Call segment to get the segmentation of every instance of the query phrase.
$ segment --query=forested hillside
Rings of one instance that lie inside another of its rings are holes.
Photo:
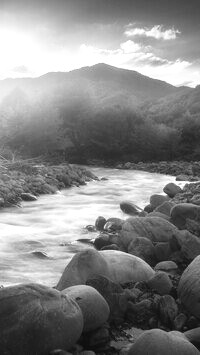
[[[60,155],[71,161],[76,160],[84,162],[91,158],[117,161],[124,160],[136,161],[186,159],[200,159],[200,87],[193,89],[185,87],[178,88],[161,81],[152,79],[133,71],[121,69],[102,64],[91,67],[87,67],[67,73],[49,73],[39,78],[33,79],[7,79],[0,82],[0,125],[1,154],[6,154],[9,149],[25,156],[52,155]]]

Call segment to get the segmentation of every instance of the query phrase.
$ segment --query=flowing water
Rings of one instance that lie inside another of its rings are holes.
[[[84,186],[66,189],[54,195],[44,195],[34,202],[23,202],[22,208],[12,208],[0,210],[0,285],[10,285],[25,282],[36,282],[51,286],[55,285],[59,279],[63,270],[75,252],[92,246],[81,242],[77,242],[78,239],[87,239],[96,237],[97,233],[87,231],[84,227],[89,224],[93,224],[100,214],[106,218],[113,217],[119,217],[125,219],[129,216],[122,213],[119,207],[119,203],[124,200],[129,200],[141,207],[143,207],[148,204],[150,195],[157,193],[161,193],[165,184],[176,181],[174,177],[140,171],[99,168],[90,169],[99,177],[105,177],[109,179],[105,181],[93,181]]]

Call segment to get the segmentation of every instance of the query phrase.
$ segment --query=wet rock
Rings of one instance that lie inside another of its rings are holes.
[[[1,335],[0,340],[0,348],[2,354],[16,354],[25,355],[46,354],[55,349],[59,349],[68,350],[74,345],[81,335],[83,327],[83,318],[81,310],[77,303],[54,289],[37,284],[27,284],[8,287],[0,289],[0,331]]]
[[[170,217],[165,214],[158,211],[156,211],[156,208],[154,211],[149,213],[148,216],[149,217],[157,217],[162,218],[168,221],[170,221]]]
[[[101,250],[103,248],[112,244],[118,244],[118,235],[109,233],[104,232],[106,233],[101,233],[94,241],[94,246],[98,249],[96,250]]]
[[[149,239],[142,237],[137,237],[129,243],[128,249],[128,253],[139,257],[144,260],[150,265],[155,265],[155,252],[154,247],[152,243]]]
[[[156,194],[155,194],[151,196],[150,199],[150,204],[152,207],[154,209],[159,206],[163,203],[167,201],[168,201],[169,197],[167,196]]]
[[[177,273],[178,269],[178,268],[177,264],[173,261],[164,261],[157,263],[155,267],[154,268],[155,271],[162,271],[173,275]]]
[[[171,209],[174,205],[175,204],[169,201],[167,201],[163,203],[154,210],[154,212],[159,212],[169,217],[170,217],[170,213]]]
[[[118,218],[109,218],[104,226],[104,230],[109,232],[110,231],[118,231],[122,229],[122,224],[123,226],[124,221]]]
[[[103,231],[104,227],[106,223],[106,219],[102,216],[100,216],[96,219],[95,224],[95,226],[98,231]]]
[[[161,242],[167,242],[175,235],[179,235],[180,232],[174,225],[160,217],[130,217],[123,223],[122,230],[119,234],[119,240],[126,250],[127,250],[130,243],[133,240],[137,237],[142,237],[146,238],[150,240],[154,243]]]
[[[123,251],[109,250],[101,251],[99,252],[93,249],[87,249],[89,250],[84,250],[78,253],[74,256],[66,267],[58,283],[57,288],[58,290],[62,290],[70,286],[81,284],[85,284],[88,279],[95,275],[101,275],[106,277],[110,279],[114,282],[121,283],[143,281],[147,280],[154,275],[154,270],[143,260],[135,256],[122,252]]]
[[[164,192],[171,198],[172,198],[178,193],[182,192],[182,189],[179,187],[181,186],[179,186],[174,183],[168,183],[163,189]]]
[[[171,210],[171,219],[174,225],[175,225],[180,229],[186,229],[186,220],[187,218],[198,221],[200,222],[200,206],[195,205],[190,203],[182,203],[175,205]]]
[[[66,295],[76,301],[80,308],[83,314],[83,319],[84,323],[83,328],[83,332],[87,332],[98,328],[107,321],[109,316],[110,310],[108,305],[106,301],[98,291],[94,288],[90,286],[86,285],[79,285],[73,286],[67,288],[62,291],[63,294]]]
[[[153,206],[152,208],[151,204],[149,204],[144,207],[144,211],[148,213],[153,212]]]
[[[21,197],[22,200],[27,201],[36,201],[37,199],[38,198],[34,195],[30,193],[22,193],[20,197]]]
[[[172,326],[173,324],[173,322],[176,317],[178,313],[178,307],[173,297],[169,295],[165,295],[161,297],[159,303],[159,312],[160,318],[163,324],[167,326]]]
[[[95,232],[96,231],[95,226],[91,225],[88,225],[84,228],[89,232]]]
[[[40,259],[44,259],[48,258],[48,256],[45,252],[41,251],[36,251],[38,250],[31,252],[32,255]]]
[[[3,207],[5,202],[4,199],[5,198],[0,197],[0,207]]]
[[[99,276],[92,278],[87,281],[87,285],[89,285],[93,287],[104,297],[108,304],[110,309],[110,315],[109,319],[110,321],[118,324],[122,322],[123,321],[128,304],[128,298],[131,296],[126,294],[120,284],[115,283],[110,280],[109,279],[102,276]]]
[[[135,215],[139,215],[139,213],[143,210],[136,205],[129,201],[124,201],[120,203],[120,207],[123,212],[130,215],[135,216]]]
[[[164,295],[169,294],[173,286],[171,281],[168,275],[165,273],[161,271],[159,271],[155,273],[155,274],[147,283],[149,287],[157,292],[161,295]]]

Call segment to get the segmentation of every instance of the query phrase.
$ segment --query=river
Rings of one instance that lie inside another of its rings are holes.
[[[59,279],[63,270],[74,253],[90,246],[81,242],[77,242],[77,239],[94,238],[98,234],[89,232],[84,227],[87,225],[95,223],[96,218],[100,215],[106,218],[113,217],[119,217],[125,220],[128,216],[121,212],[119,207],[119,203],[124,200],[129,200],[141,207],[143,207],[148,204],[150,195],[157,193],[161,193],[164,186],[169,182],[175,182],[175,177],[139,171],[110,169],[104,168],[92,168],[93,173],[100,177],[105,177],[109,180],[93,181],[84,186],[65,189],[54,195],[44,195],[34,202],[23,202],[22,208],[9,208],[1,210],[0,215],[0,286],[10,285],[28,282],[36,282],[51,286],[55,285]]]

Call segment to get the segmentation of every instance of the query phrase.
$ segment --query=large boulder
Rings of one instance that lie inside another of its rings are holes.
[[[169,197],[165,195],[155,194],[151,196],[150,199],[150,204],[152,207],[154,209],[163,203],[169,200]]]
[[[11,354],[28,355],[48,355],[51,350],[58,349],[68,350],[78,341],[83,329],[83,318],[81,310],[77,303],[65,295],[53,289],[37,284],[28,284],[26,285],[19,285],[0,289],[0,353],[3,355]]]
[[[84,285],[78,285],[72,286],[67,288],[62,291],[62,293],[68,296],[78,303],[80,307],[83,314],[83,318],[84,322],[83,331],[86,332],[94,330],[98,328],[104,324],[108,319],[110,311],[108,305],[106,301],[98,291],[94,288],[90,286]]]
[[[200,255],[194,259],[184,271],[180,279],[178,287],[178,295],[181,301],[188,311],[196,317],[200,319],[200,304],[199,300],[200,290]]]
[[[163,189],[164,192],[171,198],[173,198],[177,193],[181,193],[182,191],[181,187],[177,185],[176,184],[171,182],[172,183],[169,183],[166,185],[165,186]]]
[[[155,265],[155,253],[154,246],[151,241],[151,240],[148,239],[143,237],[137,237],[129,244],[128,249],[128,253],[139,257],[144,260],[150,265]]]
[[[128,355],[187,355],[198,355],[199,353],[196,347],[189,342],[185,336],[178,332],[166,332],[160,329],[153,329],[146,331],[140,335],[134,344],[133,344],[128,352]]]
[[[95,275],[100,275],[104,276],[108,278],[112,281],[118,283],[134,282],[141,281],[145,281],[154,275],[154,270],[143,260],[135,256],[125,253],[121,251],[111,250],[98,251],[91,249],[87,250],[84,250],[78,253],[74,256],[66,267],[57,286],[57,290],[62,290],[70,286],[77,285],[85,284],[88,279]]]
[[[171,220],[175,226],[176,226],[180,229],[186,229],[187,218],[188,219],[194,220],[200,222],[200,206],[190,203],[182,203],[175,205],[171,210],[170,215],[171,213]]]
[[[172,208],[174,205],[174,203],[169,201],[167,201],[163,203],[157,207],[154,211],[154,212],[158,212],[163,214],[169,217],[170,217],[170,212]]]
[[[125,250],[128,250],[129,245],[132,241],[138,237],[146,238],[150,240],[154,243],[161,242],[167,242],[174,236],[178,235],[180,232],[175,226],[166,220],[162,218],[158,217],[129,217],[125,222],[122,227],[122,231],[120,233],[119,238],[119,242],[124,246]]]

